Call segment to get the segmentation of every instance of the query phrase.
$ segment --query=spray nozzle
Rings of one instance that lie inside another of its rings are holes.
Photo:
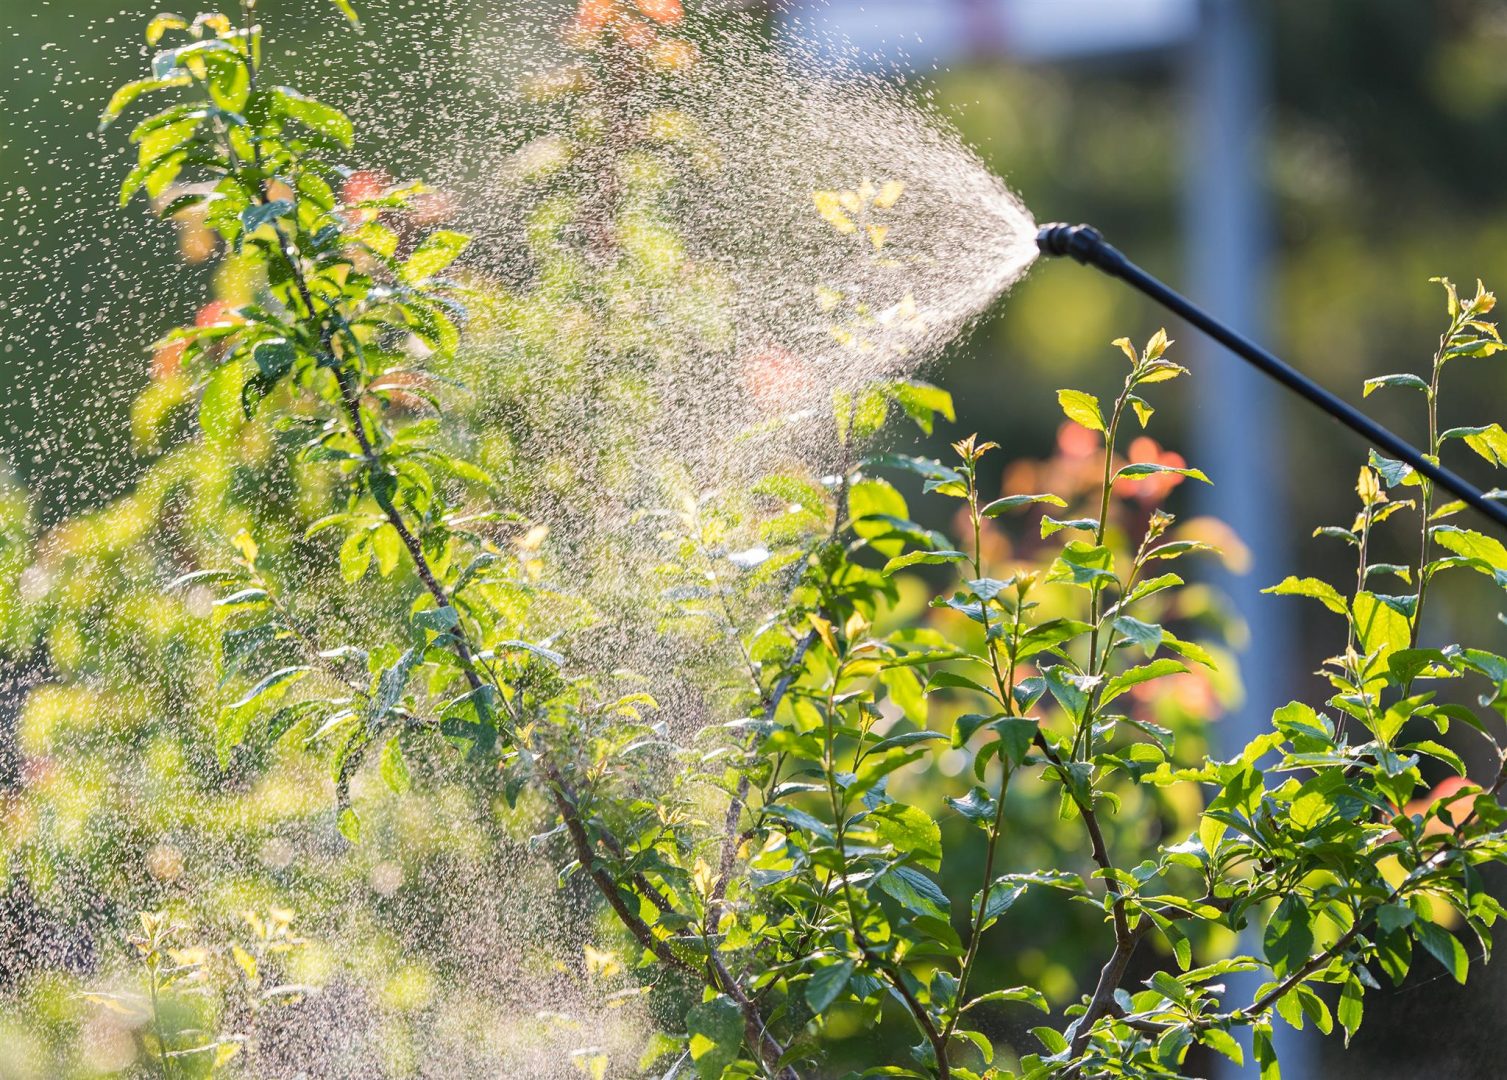
[[[1086,265],[1092,265],[1116,275],[1125,263],[1124,256],[1104,239],[1101,233],[1091,225],[1083,224],[1050,223],[1040,228],[1037,235],[1037,245],[1042,254],[1050,256],[1069,256]]]

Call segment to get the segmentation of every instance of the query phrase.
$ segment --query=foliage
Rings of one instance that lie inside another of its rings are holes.
[[[831,477],[789,469],[741,493],[691,492],[661,520],[653,620],[667,634],[713,642],[737,663],[687,666],[720,703],[724,722],[693,733],[670,730],[638,678],[588,663],[601,598],[566,572],[591,553],[558,553],[467,450],[475,435],[448,407],[435,372],[457,366],[468,299],[485,305],[486,284],[446,278],[466,238],[391,227],[425,192],[416,185],[351,196],[331,158],[353,135],[340,111],[262,79],[260,28],[212,15],[154,21],[148,37],[181,36],[106,108],[109,124],[144,93],[181,92],[183,99],[135,128],[139,157],[121,198],[143,189],[168,215],[195,211],[258,284],[252,297],[164,340],[175,352],[174,394],[196,405],[202,436],[174,461],[179,482],[257,440],[268,484],[251,486],[247,511],[221,523],[222,555],[198,551],[168,595],[213,589],[209,607],[217,717],[207,773],[223,780],[276,769],[267,749],[290,742],[316,751],[332,778],[339,830],[353,846],[364,839],[352,785],[367,770],[403,796],[443,757],[462,758],[471,789],[542,818],[566,879],[588,884],[618,926],[615,945],[585,954],[592,967],[630,969],[665,1028],[639,1070],[713,1078],[825,1075],[847,1032],[903,1018],[916,1044],[900,1056],[876,1039],[853,1076],[1181,1076],[1194,1045],[1241,1061],[1235,1032],[1248,1027],[1263,1076],[1276,1076],[1274,1025],[1355,1031],[1378,971],[1400,983],[1418,946],[1462,982],[1470,964],[1464,930],[1486,951],[1500,905],[1485,891],[1479,867],[1502,859],[1504,753],[1481,711],[1506,714],[1507,658],[1421,639],[1428,586],[1439,573],[1466,568],[1507,585],[1507,548],[1450,520],[1463,508],[1436,504],[1428,482],[1379,457],[1361,471],[1354,523],[1323,530],[1357,549],[1353,589],[1293,577],[1271,591],[1314,599],[1344,623],[1345,647],[1323,666],[1335,692],[1319,709],[1296,701],[1275,713],[1270,730],[1229,761],[1209,760],[1192,732],[1156,722],[1157,694],[1215,660],[1182,624],[1200,609],[1172,564],[1214,546],[1157,505],[1180,482],[1208,478],[1139,438],[1120,450],[1131,421],[1148,426],[1155,384],[1183,376],[1161,331],[1141,349],[1118,340],[1129,370],[1112,404],[1071,388],[1058,393],[1073,439],[1092,441],[1091,480],[1071,491],[985,495],[979,476],[994,443],[960,439],[949,462],[863,450],[895,403],[927,431],[952,405],[939,389],[903,383],[836,400],[832,428],[847,458]],[[988,950],[1009,924],[1072,902],[1093,915],[1108,954],[1091,992],[1063,1005],[1037,985],[980,986]],[[1445,363],[1500,350],[1487,291],[1463,300],[1447,282],[1450,320],[1428,378],[1397,374],[1372,382],[1424,393],[1434,456],[1458,441],[1495,466],[1507,453],[1500,426],[1439,429],[1437,402]],[[142,954],[153,1021],[148,1060],[236,1064],[235,1041],[178,1041],[160,1026],[158,999],[195,973],[164,914],[143,917]],[[584,5],[578,27],[597,63],[624,63],[615,46],[645,24],[676,25],[678,4]],[[1020,807],[1046,803],[1078,841],[1048,865],[1015,864]],[[1450,725],[1486,740],[1492,780],[1427,791],[1425,758],[1466,774]],[[892,475],[957,508],[955,539],[917,522]],[[1372,562],[1381,525],[1419,517],[1416,563]],[[833,192],[816,193],[814,222],[876,248],[903,238],[860,236]],[[1029,1047],[999,1047],[997,1019],[1035,1008],[1049,1015]],[[965,779],[941,808],[917,786],[945,754]],[[1220,980],[1250,970],[1269,976],[1250,1001],[1231,1001]],[[948,574],[924,621],[902,619],[908,595]],[[1123,828],[1137,811],[1178,832],[1165,842]],[[208,639],[184,612],[155,638]],[[953,865],[981,846],[977,879],[959,890]],[[353,617],[318,619],[318,600],[345,595]],[[1131,980],[1132,963],[1154,945],[1161,951],[1148,978]],[[1475,679],[1487,688],[1477,707],[1446,692]],[[1259,930],[1260,956],[1230,951],[1245,930]],[[1373,578],[1400,580],[1411,592],[1374,592]],[[607,1067],[585,1047],[586,1070]]]

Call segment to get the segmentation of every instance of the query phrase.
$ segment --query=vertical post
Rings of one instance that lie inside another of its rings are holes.
[[[1201,0],[1198,29],[1186,50],[1186,218],[1187,294],[1246,334],[1264,338],[1267,216],[1265,205],[1263,118],[1266,101],[1264,32],[1250,0]],[[1214,479],[1199,508],[1231,525],[1252,553],[1248,574],[1217,573],[1216,580],[1249,630],[1249,641],[1240,658],[1246,697],[1238,709],[1215,725],[1216,753],[1230,755],[1265,730],[1295,672],[1289,645],[1296,633],[1288,607],[1259,594],[1290,566],[1281,431],[1279,388],[1199,334],[1184,343],[1193,367],[1192,459]],[[1279,1026],[1277,1038],[1284,1076],[1297,1080],[1315,1076],[1311,1041]],[[1247,1002],[1262,979],[1255,973],[1228,979],[1232,1003]],[[1242,949],[1260,956],[1259,930],[1251,930]],[[1221,1077],[1251,1075],[1221,1059]],[[1251,1059],[1248,1034],[1244,1039],[1248,1063]]]

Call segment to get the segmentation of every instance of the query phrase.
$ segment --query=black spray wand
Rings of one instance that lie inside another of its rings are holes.
[[[1507,509],[1461,477],[1429,459],[1421,451],[1254,342],[1228,327],[1125,257],[1091,226],[1054,223],[1041,228],[1036,239],[1042,255],[1067,256],[1121,279],[1199,329],[1249,363],[1316,406],[1364,438],[1371,446],[1405,463],[1500,526],[1507,529]]]

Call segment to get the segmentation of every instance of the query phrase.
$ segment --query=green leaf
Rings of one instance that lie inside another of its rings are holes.
[[[1031,1034],[1038,1039],[1051,1055],[1060,1054],[1068,1050],[1069,1044],[1062,1034],[1054,1028],[1042,1026],[1032,1029]]]
[[[333,4],[345,17],[349,23],[359,26],[360,22],[359,15],[350,0],[332,0]]]
[[[228,767],[231,751],[244,741],[251,720],[258,710],[279,699],[295,684],[312,672],[310,666],[287,666],[264,677],[238,700],[220,711],[216,730],[216,749],[222,767]]]
[[[974,998],[965,1005],[962,1011],[967,1011],[981,1004],[996,1002],[1019,1002],[1027,1004],[1045,1013],[1050,1012],[1050,1005],[1044,994],[1033,987],[1019,986],[987,992]]]
[[[101,131],[111,124],[139,97],[144,93],[190,85],[192,81],[188,74],[163,78],[151,78],[139,80],[125,84],[115,91],[101,115],[99,124]]]
[[[397,794],[405,794],[410,790],[411,781],[398,736],[394,734],[384,746],[380,759],[379,771],[382,778],[390,790]]]
[[[348,534],[341,547],[339,554],[339,565],[342,578],[348,583],[354,583],[362,578],[370,565],[372,557],[371,537],[369,531],[361,530]]]
[[[1384,457],[1374,450],[1369,451],[1368,462],[1380,475],[1388,488],[1404,485],[1417,485],[1418,479],[1412,466],[1400,461]]]
[[[1465,984],[1468,973],[1469,959],[1463,944],[1448,930],[1432,922],[1419,921],[1414,924],[1413,933],[1418,942],[1453,976],[1458,983]]]
[[[308,97],[296,90],[285,86],[277,86],[273,92],[285,115],[348,148],[353,144],[354,130],[350,119],[340,110]]]
[[[1273,1034],[1269,1024],[1263,1023],[1255,1026],[1252,1031],[1254,1056],[1259,1068],[1259,1080],[1281,1080],[1281,1072],[1273,1040]]]
[[[1129,669],[1111,678],[1104,686],[1100,703],[1107,704],[1136,685],[1172,674],[1187,672],[1187,668],[1179,662],[1169,658],[1165,658]]]
[[[902,569],[919,564],[934,565],[962,561],[969,557],[963,552],[954,550],[945,550],[941,551],[915,551],[889,559],[880,573],[887,577]]]
[[[1453,769],[1460,777],[1465,777],[1467,772],[1463,759],[1454,751],[1448,747],[1433,740],[1422,740],[1400,748],[1401,752],[1414,752],[1428,755],[1442,761]]]
[[[957,482],[963,480],[962,474],[951,468],[941,464],[937,460],[900,454],[884,453],[865,458],[865,465],[900,469],[914,473],[930,480]]]
[[[244,209],[240,216],[243,229],[249,234],[264,226],[290,214],[295,210],[295,204],[289,200],[275,200],[262,204],[255,204]]]
[[[1048,581],[1063,582],[1091,588],[1118,583],[1113,570],[1112,555],[1107,547],[1097,546],[1081,541],[1071,541],[1063,550],[1049,570]]]
[[[1267,923],[1263,937],[1264,954],[1275,975],[1280,978],[1299,968],[1310,958],[1315,941],[1310,912],[1303,898],[1296,893],[1290,893],[1280,901]]]
[[[1351,976],[1345,983],[1342,989],[1337,1010],[1337,1017],[1344,1032],[1344,1042],[1347,1049],[1353,1036],[1362,1021],[1364,988],[1357,977]]]
[[[165,33],[171,30],[185,30],[189,28],[188,22],[180,16],[169,14],[159,14],[150,21],[145,32],[145,39],[148,45],[155,47],[159,44]]]
[[[254,414],[257,406],[275,387],[279,380],[291,370],[297,358],[297,350],[290,342],[280,339],[258,343],[252,353],[252,365],[242,386],[240,395],[243,415],[249,420]]]
[[[1158,970],[1148,979],[1149,985],[1169,1001],[1180,1004],[1187,1002],[1190,996],[1189,990],[1179,979],[1168,972]]]
[[[933,674],[928,681],[923,692],[929,694],[938,689],[963,689],[974,690],[994,699],[994,693],[979,683],[965,676],[949,671],[940,671]]]
[[[720,1080],[727,1068],[738,1059],[743,1037],[743,1015],[738,1005],[728,996],[720,994],[710,1000],[697,1005],[688,1011],[686,1019],[691,1057],[700,1080]]]
[[[990,502],[981,509],[981,516],[993,518],[1009,510],[1032,504],[1046,504],[1065,508],[1066,502],[1057,495],[1047,493],[1030,495],[1011,495]]]
[[[1333,612],[1342,616],[1348,616],[1349,608],[1341,594],[1332,586],[1317,578],[1300,578],[1289,576],[1277,585],[1262,590],[1263,593],[1307,597],[1319,600],[1324,606]]]
[[[1443,547],[1465,558],[1480,560],[1495,570],[1507,572],[1507,549],[1500,541],[1478,532],[1449,525],[1439,525],[1432,529],[1432,538]]]
[[[382,577],[387,577],[395,570],[399,562],[402,550],[402,542],[399,534],[393,525],[388,522],[384,522],[371,532],[371,546],[377,562],[379,573]]]
[[[1225,1030],[1213,1027],[1199,1029],[1197,1036],[1198,1040],[1224,1056],[1233,1062],[1238,1066],[1243,1065],[1244,1059],[1243,1051],[1239,1043]]]
[[[956,420],[951,393],[930,384],[910,381],[901,381],[884,385],[883,391],[895,400],[925,434],[930,435],[933,431],[935,415],[940,414],[950,423]]]
[[[457,232],[440,230],[427,237],[408,258],[400,272],[401,280],[414,285],[422,284],[445,269],[458,257],[469,242],[469,238]]]
[[[1149,657],[1153,656],[1164,640],[1165,632],[1160,625],[1147,623],[1129,616],[1122,616],[1113,619],[1112,628],[1124,638],[1138,645]]]
[[[1030,750],[1038,731],[1037,722],[1031,718],[1019,716],[1006,716],[992,722],[988,727],[997,733],[1001,747],[1001,754],[1011,765],[1018,766],[1023,763]]]
[[[1402,904],[1390,903],[1381,906],[1376,909],[1375,916],[1378,924],[1385,932],[1389,933],[1412,925],[1416,918],[1416,914],[1413,909]]]
[[[1155,463],[1136,463],[1121,468],[1115,475],[1115,479],[1128,478],[1136,478],[1159,474],[1169,473],[1188,477],[1206,483],[1212,483],[1201,470],[1194,468],[1176,467]]]
[[[1090,394],[1078,390],[1064,389],[1058,391],[1058,400],[1067,418],[1093,431],[1106,432],[1106,425],[1097,398]]]
[[[566,658],[562,653],[534,643],[518,639],[504,639],[496,642],[495,649],[499,651],[512,649],[527,652],[544,660],[551,665],[558,668],[564,666]]]
[[[919,743],[938,740],[946,740],[950,737],[941,732],[926,730],[903,733],[885,738],[868,749],[868,755],[881,754],[890,750],[908,747]]]
[[[1120,603],[1119,608],[1123,610],[1131,604],[1169,588],[1177,587],[1185,583],[1179,575],[1172,573],[1167,573],[1143,581],[1136,585],[1125,599]]]
[[[887,803],[872,811],[869,820],[881,842],[888,845],[920,866],[935,872],[940,869],[942,852],[940,829],[928,813],[921,808],[899,803]]]
[[[1171,559],[1178,558],[1186,554],[1203,553],[1219,553],[1219,548],[1199,540],[1184,539],[1171,541],[1158,545],[1147,552],[1146,559]]]
[[[152,160],[141,163],[128,174],[121,187],[118,203],[121,207],[128,205],[136,191],[144,189],[150,197],[155,198],[163,193],[180,172],[188,151],[184,149],[178,149]]]
[[[979,904],[984,895],[982,890],[974,895],[972,903],[972,911],[977,920],[977,928],[980,933],[992,926],[1027,890],[1026,885],[1003,878],[992,883],[982,913],[979,912]]]
[[[1088,703],[1091,690],[1098,684],[1098,676],[1078,675],[1065,665],[1057,665],[1043,670],[1042,674],[1053,697],[1065,712],[1076,719],[1081,718]]]
[[[250,369],[245,358],[235,358],[215,369],[206,383],[199,405],[199,423],[206,437],[213,442],[224,442],[239,432],[245,421],[242,392]]]
[[[349,842],[354,844],[360,841],[360,820],[353,808],[348,806],[341,809],[337,817],[337,828],[341,835]]]
[[[946,802],[964,817],[978,824],[987,824],[994,818],[997,808],[997,804],[987,791],[980,787],[974,787],[962,798],[947,798]]]
[[[1362,652],[1369,655],[1378,652],[1384,655],[1397,650],[1408,648],[1411,642],[1411,626],[1407,617],[1376,595],[1369,592],[1356,593],[1353,603],[1353,620]]]
[[[852,960],[843,960],[837,963],[821,968],[812,975],[806,985],[805,996],[808,1004],[814,1014],[821,1015],[846,989],[856,966]]]
[[[1065,520],[1061,520],[1048,516],[1043,516],[1040,527],[1040,534],[1043,539],[1047,538],[1063,530],[1096,531],[1101,523],[1095,518],[1085,518]]]
[[[938,886],[928,877],[919,871],[906,866],[895,866],[878,878],[878,886],[910,912],[921,915],[927,915],[946,921],[948,917],[948,899]]]
[[[1070,619],[1061,618],[1040,623],[1025,632],[1014,646],[1013,655],[1017,661],[1032,657],[1070,641],[1090,631],[1091,627],[1086,623]],[[1012,647],[1007,643],[1007,651]]]
[[[959,715],[954,722],[952,741],[953,747],[961,747],[966,744],[973,734],[991,721],[1004,717],[1004,713],[982,714],[969,713]]]
[[[1481,427],[1459,427],[1447,430],[1440,436],[1441,440],[1460,438],[1478,455],[1492,465],[1499,466],[1507,465],[1507,432],[1497,422]]]
[[[1431,394],[1430,384],[1417,375],[1409,373],[1400,373],[1380,376],[1368,379],[1363,383],[1363,397],[1369,397],[1375,390],[1385,386],[1407,387],[1423,391],[1426,394]]]

